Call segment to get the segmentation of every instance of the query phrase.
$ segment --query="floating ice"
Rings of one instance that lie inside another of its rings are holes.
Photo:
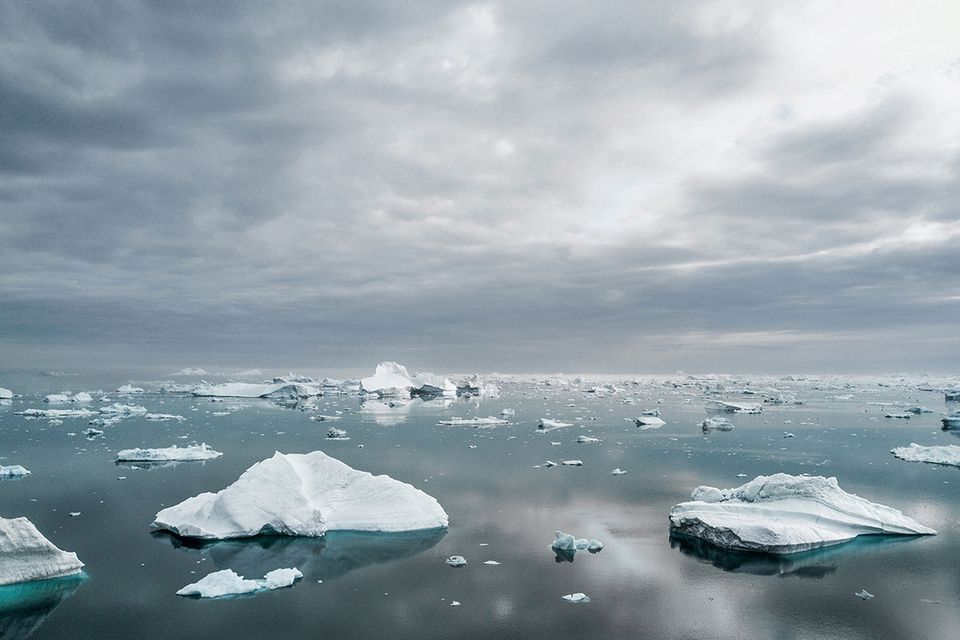
[[[16,412],[16,415],[20,415],[29,418],[51,418],[55,419],[70,418],[78,418],[95,416],[97,413],[89,409],[25,409],[27,410]]]
[[[676,533],[698,537],[718,546],[737,550],[776,553],[792,553],[845,542],[859,535],[878,534],[925,535],[937,533],[892,508],[873,503],[839,489],[836,478],[797,476],[779,473],[771,476],[760,476],[737,488],[723,490],[705,486],[697,487],[691,494],[692,501],[675,505],[670,512],[671,529]]]
[[[177,595],[210,598],[246,594],[292,586],[295,581],[302,578],[303,574],[297,568],[283,568],[268,572],[263,579],[253,580],[247,580],[230,569],[226,569],[209,574],[197,582],[187,585],[176,592]]]
[[[883,417],[890,419],[890,418],[897,419],[911,419],[913,414],[905,412],[901,413],[888,413]]]
[[[78,573],[83,566],[75,553],[62,551],[42,535],[28,519],[23,517],[10,519],[0,517],[0,585],[10,584],[65,576]]]
[[[345,430],[336,428],[331,426],[326,433],[326,438],[330,440],[347,440],[351,439],[347,436],[347,432]]]
[[[762,404],[758,403],[747,403],[726,401],[714,400],[707,407],[707,411],[717,411],[742,414],[758,414],[762,412]]]
[[[181,422],[187,419],[183,416],[171,414],[153,413],[148,413],[144,414],[144,419],[151,421],[168,421],[172,420]]]
[[[590,598],[585,594],[581,592],[563,595],[562,599],[568,602],[575,603],[590,603]]]
[[[125,384],[116,389],[117,393],[126,395],[135,394],[140,394],[144,393],[144,388],[135,387],[129,384]]]
[[[429,373],[417,373],[411,374],[404,366],[390,361],[378,363],[374,375],[361,379],[361,393],[374,394],[382,397],[391,396],[410,397],[414,395],[428,397],[442,395],[457,395],[457,386],[448,379]]]
[[[578,467],[583,465],[582,461],[578,459],[574,459],[570,460],[565,460],[561,461],[561,465],[568,466],[576,466]]]
[[[510,408],[506,408],[502,410],[501,411],[501,415],[506,416],[514,416],[516,412],[515,411],[514,409]]]
[[[6,388],[0,387],[0,400],[7,400],[13,398],[13,392]]]
[[[864,589],[861,589],[861,591],[854,594],[857,597],[863,600],[869,600],[874,598],[875,596]]]
[[[265,534],[320,536],[331,530],[394,532],[447,527],[448,516],[435,499],[410,485],[384,475],[376,476],[352,468],[320,451],[305,454],[279,454],[251,466],[234,483],[217,493],[204,493],[157,513],[152,529],[167,530],[184,537],[212,539],[247,537]]]
[[[451,426],[473,426],[477,427],[490,426],[501,426],[510,424],[509,421],[491,416],[489,417],[483,417],[465,418],[455,417],[438,421],[438,425]]]
[[[553,430],[573,426],[572,423],[568,423],[550,419],[543,418],[539,420],[537,431],[539,433],[546,433]]]
[[[85,436],[89,438],[93,438],[104,434],[105,431],[91,427],[82,432]]]
[[[21,465],[4,466],[0,465],[0,478],[20,478],[30,474],[31,472]]]
[[[147,414],[147,410],[144,406],[119,403],[114,403],[100,408],[100,414],[107,416],[124,416],[143,415]]]
[[[960,410],[956,410],[945,416],[941,420],[943,429],[955,429],[960,428]]]
[[[498,566],[502,563],[492,560],[488,560],[483,562],[484,565],[493,566]]]
[[[557,551],[574,552],[580,550],[586,550],[592,553],[597,553],[603,549],[603,544],[599,541],[595,539],[576,538],[569,534],[559,531],[555,531],[555,538],[551,546],[553,550]]]
[[[928,446],[922,446],[913,442],[907,447],[900,447],[890,450],[896,457],[907,461],[920,462],[925,462],[944,465],[956,466],[960,467],[960,446],[956,445]]]
[[[93,398],[89,392],[79,392],[72,395],[68,392],[67,393],[49,394],[44,398],[44,402],[50,404],[81,403],[88,403],[93,401]]]
[[[609,473],[612,475],[623,475],[627,473],[626,471],[621,469],[618,467],[616,468]]]
[[[634,419],[636,426],[642,429],[649,429],[658,428],[666,424],[664,420],[656,416],[641,416]]]
[[[464,566],[468,563],[463,556],[456,555],[452,555],[446,559],[445,563],[452,567],[460,567]]]
[[[590,444],[599,443],[602,441],[598,438],[584,435],[579,435],[576,442],[580,444]]]
[[[117,460],[129,462],[194,461],[214,459],[223,455],[222,453],[214,450],[204,443],[197,445],[189,445],[185,447],[172,446],[167,448],[139,448],[122,450],[117,453]]]
[[[477,373],[460,379],[456,383],[456,393],[460,396],[498,398],[501,392],[500,388],[497,384],[491,383],[485,383]]]
[[[214,385],[208,384],[199,385],[192,390],[193,395],[199,397],[279,398],[304,398],[323,394],[319,386],[314,382],[293,382],[282,378],[272,383],[253,383],[233,382]]]
[[[700,425],[704,434],[713,431],[732,431],[735,427],[730,421],[725,418],[718,416],[713,416],[715,417],[708,418],[702,421]]]
[[[316,416],[311,416],[311,420],[320,422],[329,421],[338,421],[342,419],[342,416],[332,415],[314,415]]]

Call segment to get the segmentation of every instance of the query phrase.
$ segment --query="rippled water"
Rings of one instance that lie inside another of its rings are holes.
[[[81,435],[86,419],[65,420],[59,427],[13,415],[24,408],[41,407],[44,392],[113,389],[131,376],[105,374],[70,378],[20,376],[0,383],[26,395],[0,407],[0,464],[23,464],[34,473],[21,480],[0,482],[0,516],[28,516],[54,544],[77,553],[87,566],[83,578],[0,588],[0,638],[234,638],[238,637],[423,638],[956,638],[960,627],[960,469],[897,461],[888,450],[905,444],[960,444],[960,439],[938,427],[943,394],[864,385],[851,389],[853,400],[827,399],[841,393],[790,382],[804,406],[766,406],[762,415],[732,415],[735,431],[704,436],[697,425],[705,416],[703,399],[687,389],[640,385],[606,396],[525,383],[507,384],[501,398],[392,407],[361,403],[357,396],[327,396],[320,400],[323,414],[342,409],[350,441],[326,441],[327,423],[309,421],[309,414],[260,401],[213,401],[151,392],[134,400],[152,411],[184,415],[187,421],[154,423],[134,416],[106,429],[105,436],[89,441]],[[157,510],[200,492],[223,488],[252,464],[278,451],[303,452],[321,449],[356,468],[405,480],[437,498],[451,517],[449,531],[386,536],[337,532],[322,539],[266,538],[198,545],[148,531]],[[729,552],[669,536],[667,512],[698,484],[734,487],[757,475],[779,472],[836,475],[845,490],[898,508],[940,532],[938,536],[908,539],[870,538],[822,551],[777,558]],[[285,565],[300,567],[305,578],[290,589],[215,602],[177,597],[174,591],[216,569],[230,568],[251,578]],[[204,441],[225,454],[214,461],[136,468],[114,464],[116,450],[139,446],[162,447]],[[559,559],[549,548],[555,529],[603,541],[603,552]],[[437,426],[440,417],[496,415],[505,407],[517,410],[511,426],[488,429]],[[907,420],[886,420],[883,408],[868,402],[918,402],[936,411]],[[643,432],[624,419],[659,405],[667,425]],[[540,417],[563,419],[578,425],[544,435],[533,433]],[[582,459],[583,467],[536,467],[546,460]],[[453,554],[466,556],[468,566],[451,569],[443,560]],[[568,604],[563,594],[588,593],[590,604]],[[601,444],[575,444],[580,433],[602,438]],[[865,602],[852,595],[863,588],[877,597]],[[625,468],[627,475],[610,476],[613,467]]]

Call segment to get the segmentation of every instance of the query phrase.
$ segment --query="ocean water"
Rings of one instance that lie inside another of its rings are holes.
[[[309,413],[258,400],[217,401],[155,392],[124,399],[111,391],[126,381],[156,390],[162,378],[134,371],[70,376],[7,375],[0,383],[23,395],[0,407],[0,464],[22,464],[34,473],[20,480],[0,482],[0,516],[27,516],[58,547],[76,552],[86,565],[83,577],[0,588],[0,638],[385,638],[729,638],[946,639],[960,636],[960,469],[900,461],[889,450],[906,444],[960,444],[960,438],[939,428],[944,395],[906,383],[887,387],[860,380],[842,386],[792,380],[779,383],[806,404],[766,406],[760,415],[730,415],[735,431],[704,435],[698,425],[706,414],[704,384],[644,379],[610,395],[587,393],[590,382],[562,387],[524,380],[506,381],[500,398],[388,406],[363,402],[355,395],[329,395],[318,400],[322,413],[345,412],[338,423],[313,422]],[[360,470],[388,474],[434,495],[451,517],[449,530],[389,536],[335,532],[322,539],[264,538],[208,544],[189,543],[148,529],[156,511],[201,492],[220,490],[252,464],[277,452],[307,452],[320,449]],[[918,538],[871,537],[829,549],[784,557],[734,553],[670,536],[667,514],[699,484],[730,487],[775,471],[836,476],[844,490],[902,510],[940,533]],[[184,422],[154,422],[128,417],[91,441],[82,435],[87,419],[65,419],[62,426],[14,415],[25,408],[43,408],[44,393],[106,389],[110,398],[186,417]],[[305,577],[291,588],[226,600],[199,600],[174,596],[178,588],[225,567],[252,578],[287,565],[300,568]],[[137,468],[114,463],[116,450],[140,446],[161,447],[203,441],[225,454],[218,460]],[[604,542],[602,552],[559,559],[549,548],[555,529]],[[498,415],[503,407],[516,410],[510,426],[484,429],[436,425],[441,418]],[[896,402],[917,403],[935,411],[905,421],[883,418]],[[626,419],[659,406],[665,426],[643,431]],[[546,434],[534,433],[538,420],[547,416],[575,424]],[[323,436],[331,424],[348,431],[350,441],[329,441]],[[465,555],[468,566],[452,569],[443,562],[450,555]],[[562,459],[581,459],[583,467],[537,466]],[[563,594],[586,592],[589,604],[567,603]],[[576,444],[581,433],[600,438],[600,444]],[[877,596],[865,602],[852,595],[863,588]],[[627,470],[624,476],[609,475],[614,466]],[[717,397],[751,400],[731,392]]]

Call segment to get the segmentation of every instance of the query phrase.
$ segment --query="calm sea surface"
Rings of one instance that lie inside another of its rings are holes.
[[[801,406],[765,406],[762,415],[732,415],[735,431],[704,436],[698,425],[705,416],[704,395],[678,377],[683,388],[649,380],[606,396],[585,392],[592,382],[565,388],[527,382],[505,383],[500,398],[391,407],[364,403],[355,395],[328,395],[317,401],[322,413],[342,412],[349,441],[327,441],[329,423],[310,421],[310,414],[258,400],[221,401],[154,392],[121,398],[112,390],[125,381],[157,390],[162,380],[191,381],[125,372],[56,377],[9,372],[0,384],[24,395],[0,407],[0,464],[22,464],[34,473],[22,480],[0,482],[0,516],[27,516],[55,545],[77,553],[86,566],[83,577],[0,588],[0,638],[91,638],[606,638],[950,639],[960,637],[960,469],[899,461],[888,451],[907,444],[960,444],[960,438],[939,428],[944,395],[907,384],[887,388],[860,382],[846,390],[797,380],[778,384],[807,403]],[[451,517],[448,531],[389,536],[335,532],[324,539],[269,538],[198,545],[148,530],[156,511],[196,494],[224,488],[252,464],[273,454],[307,452],[320,449],[356,468],[406,481],[436,497]],[[667,514],[699,484],[733,488],[757,475],[779,472],[837,476],[844,490],[900,509],[940,533],[925,538],[869,538],[823,551],[779,558],[733,553],[670,538]],[[59,426],[14,415],[25,408],[44,408],[44,394],[63,390],[106,391],[111,400],[143,405],[150,411],[183,415],[184,422],[150,422],[138,416],[125,419],[91,441],[82,436],[88,419],[66,419]],[[291,588],[227,600],[194,600],[173,595],[180,587],[226,567],[251,578],[287,565],[299,567],[305,577]],[[214,461],[139,468],[114,463],[118,449],[166,446],[204,441],[225,455]],[[577,553],[570,563],[548,549],[557,529],[604,542],[602,553]],[[442,417],[498,415],[504,407],[516,410],[510,426],[488,429],[437,426]],[[884,419],[887,408],[873,403],[916,402],[935,411],[907,420]],[[643,432],[625,419],[659,406],[667,425]],[[543,416],[575,424],[544,435],[534,431]],[[537,468],[546,460],[582,459],[583,467]],[[443,561],[452,554],[466,556],[468,566],[451,569]],[[590,604],[568,604],[563,594],[586,592]],[[601,444],[576,444],[580,434],[601,438]],[[863,588],[877,596],[866,602],[852,595]],[[750,401],[732,393],[716,397]],[[628,474],[609,475],[615,466]]]

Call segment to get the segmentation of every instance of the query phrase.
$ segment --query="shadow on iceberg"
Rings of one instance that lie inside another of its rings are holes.
[[[725,549],[698,538],[675,533],[669,535],[670,546],[685,555],[693,557],[703,563],[710,564],[728,572],[765,576],[794,577],[818,580],[835,572],[841,561],[855,557],[858,551],[864,551],[872,547],[906,544],[916,540],[916,538],[881,536],[862,536],[844,544],[789,554],[776,554]]]
[[[151,536],[169,539],[174,548],[203,555],[218,569],[231,569],[242,575],[262,575],[278,567],[297,567],[307,576],[326,581],[365,567],[411,557],[434,547],[446,534],[447,530],[442,528],[400,533],[379,533],[338,531],[328,532],[324,537],[260,536],[253,538],[210,541],[182,538],[163,531],[153,532]]]
[[[71,596],[85,579],[84,573],[64,577],[0,586],[0,640],[21,640],[29,637],[38,629],[53,610],[63,601]]]

